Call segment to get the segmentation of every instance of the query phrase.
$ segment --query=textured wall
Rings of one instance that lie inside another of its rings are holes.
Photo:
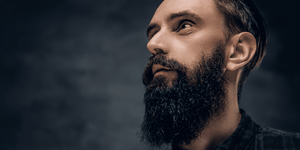
[[[148,60],[149,53],[146,48],[147,39],[145,33],[146,28],[160,0],[112,0],[108,1],[76,0],[1,0],[0,5],[0,123],[0,149],[7,150],[114,150],[152,149],[140,142],[136,134],[143,117],[143,88],[141,78],[142,71]],[[291,131],[300,131],[298,87],[300,81],[299,58],[299,17],[298,2],[287,0],[283,2],[278,0],[256,1],[268,23],[270,35],[267,54],[261,68],[249,77],[244,89],[241,105],[252,117],[255,121],[263,125]]]

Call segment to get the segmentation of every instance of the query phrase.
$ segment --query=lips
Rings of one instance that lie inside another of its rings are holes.
[[[167,67],[164,67],[160,65],[156,64],[155,63],[152,67],[152,72],[154,76],[157,72],[164,71],[174,71],[174,70]]]

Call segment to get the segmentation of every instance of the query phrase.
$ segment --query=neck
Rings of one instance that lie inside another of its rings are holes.
[[[216,147],[228,138],[236,129],[241,119],[241,115],[239,111],[239,108],[237,100],[237,96],[236,92],[229,92],[232,91],[237,91],[233,89],[237,88],[233,85],[229,83],[227,97],[227,101],[226,106],[223,113],[221,115],[210,120],[209,124],[208,124],[198,137],[198,138],[194,140],[191,144],[182,146],[181,149],[186,150],[208,150],[212,149]]]

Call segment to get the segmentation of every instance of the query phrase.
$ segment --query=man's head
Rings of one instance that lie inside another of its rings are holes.
[[[264,53],[266,36],[264,28],[263,20],[256,21],[256,19],[262,19],[259,13],[255,6],[248,2],[244,2],[237,0],[165,0],[156,11],[151,21],[147,31],[147,35],[149,40],[147,47],[152,56],[144,72],[143,79],[146,90],[144,101],[146,105],[146,111],[142,128],[142,137],[152,145],[160,146],[161,144],[176,143],[180,145],[189,143],[200,135],[201,131],[208,125],[210,121],[219,117],[227,107],[227,92],[238,94],[237,87],[241,87],[249,73],[260,63]],[[233,83],[236,83],[235,91],[228,91],[227,86]]]

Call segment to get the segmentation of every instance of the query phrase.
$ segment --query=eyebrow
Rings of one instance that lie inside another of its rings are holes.
[[[187,10],[188,11],[184,11],[176,13],[171,14],[169,18],[168,17],[168,21],[174,20],[174,19],[182,17],[187,17],[196,19],[198,21],[202,20],[201,19],[198,15]]]
[[[187,10],[185,11],[180,12],[176,13],[172,13],[168,18],[167,21],[169,22],[177,18],[184,17],[193,18],[197,21],[200,21],[201,19],[198,15]],[[156,23],[152,23],[148,26],[147,31],[147,37],[149,37],[149,34],[152,29],[157,27],[160,26]]]

